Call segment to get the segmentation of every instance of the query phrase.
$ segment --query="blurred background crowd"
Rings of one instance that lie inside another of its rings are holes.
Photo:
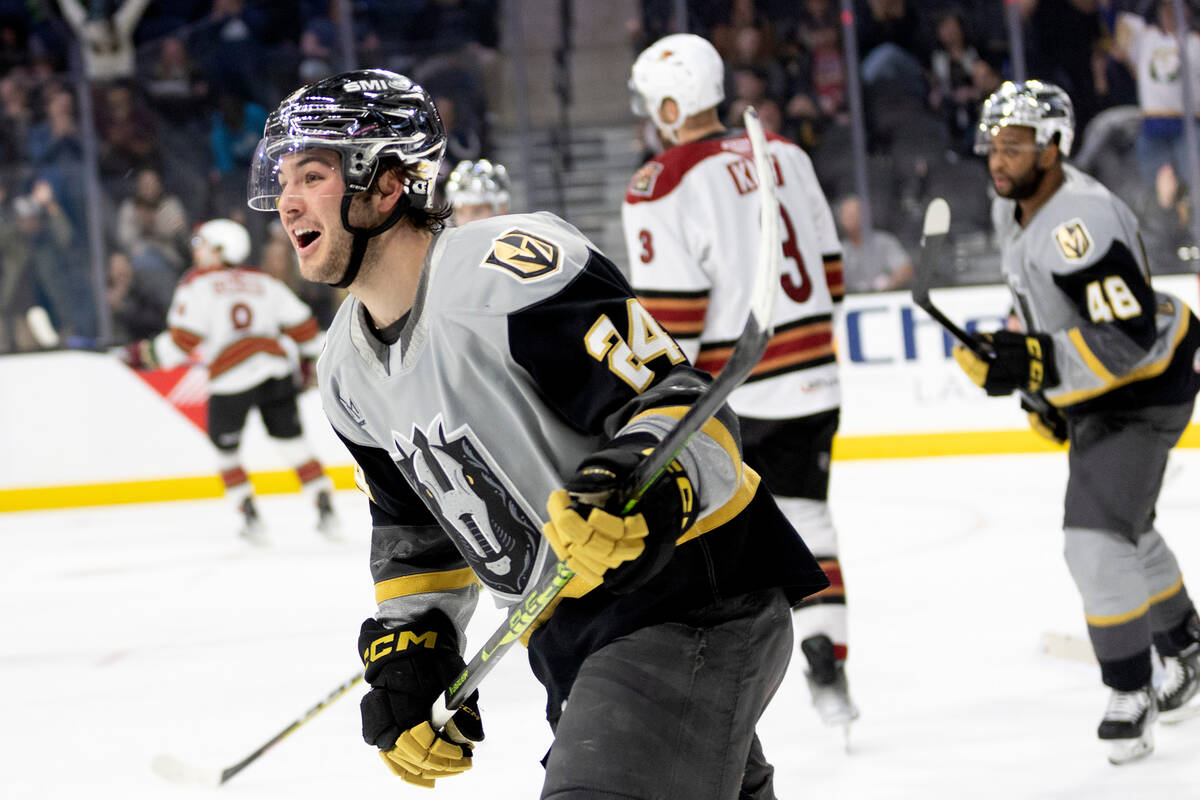
[[[255,245],[250,262],[286,281],[327,325],[339,299],[330,289],[300,281],[287,238],[269,216],[246,210],[245,175],[269,110],[297,86],[352,67],[379,66],[401,71],[424,85],[434,97],[451,137],[443,173],[465,158],[507,158],[495,150],[501,107],[531,100],[494,91],[497,72],[517,68],[529,37],[505,22],[519,11],[527,18],[551,7],[560,26],[554,57],[560,66],[593,34],[579,0],[50,0],[0,0],[0,353],[56,346],[95,348],[123,344],[161,331],[174,285],[189,265],[189,242],[195,226],[213,217],[232,217],[249,226]],[[954,196],[954,240],[963,283],[997,280],[985,164],[972,150],[979,103],[1006,78],[1038,77],[1059,83],[1072,95],[1078,117],[1074,163],[1103,180],[1138,212],[1154,271],[1192,272],[1200,259],[1188,189],[1192,172],[1178,87],[1189,72],[1192,108],[1200,91],[1200,46],[1192,0],[1181,2],[1189,45],[1181,54],[1175,0],[633,0],[613,59],[624,73],[640,49],[666,33],[685,29],[711,39],[727,61],[725,119],[735,127],[746,104],[756,105],[767,126],[800,143],[811,155],[840,226],[851,292],[905,288],[927,198]],[[611,119],[644,159],[660,149],[651,132],[625,113]],[[55,339],[42,335],[30,309],[43,309]],[[556,87],[563,109],[590,99]],[[528,207],[571,212],[518,192]],[[561,79],[560,72],[522,77],[529,84]],[[521,164],[508,163],[515,184],[522,182]]]

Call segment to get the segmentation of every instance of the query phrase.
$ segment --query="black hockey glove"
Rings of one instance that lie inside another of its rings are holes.
[[[359,639],[359,651],[366,667],[365,679],[372,687],[360,703],[364,741],[381,749],[381,758],[392,772],[410,783],[431,788],[436,779],[462,773],[471,767],[472,743],[483,741],[484,735],[477,707],[479,692],[474,692],[456,712],[443,731],[434,731],[428,718],[434,701],[462,671],[464,662],[457,649],[453,625],[442,612],[434,609],[403,628],[389,630],[372,618],[363,622]]]
[[[624,515],[626,482],[655,441],[648,436],[638,435],[614,439],[607,447],[584,459],[563,489],[553,493],[547,502],[550,520],[543,530],[559,558],[585,581],[594,585],[602,582],[612,593],[625,594],[637,589],[663,569],[672,556],[678,538],[694,524],[698,507],[691,481],[677,460],[673,462],[646,492],[628,516]]]
[[[1068,440],[1068,428],[1066,418],[1062,411],[1048,403],[1046,411],[1040,411],[1036,409],[1023,398],[1021,402],[1021,408],[1027,412],[1030,426],[1034,432],[1057,445],[1065,444]]]
[[[983,358],[962,345],[956,345],[953,352],[956,361],[972,381],[986,390],[987,394],[992,396],[1007,395],[1020,388],[1033,392],[1058,384],[1058,379],[1050,337],[1044,334],[1029,335],[1003,330],[990,334],[973,334],[990,352]]]

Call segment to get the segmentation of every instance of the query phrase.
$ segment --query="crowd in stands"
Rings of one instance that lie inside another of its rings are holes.
[[[925,203],[939,194],[955,197],[952,229],[967,264],[998,266],[991,241],[986,163],[972,152],[980,102],[1014,74],[1005,2],[998,0],[854,0],[854,32],[865,119],[872,228],[883,233],[891,267],[863,260],[864,275],[855,276],[847,263],[847,288],[896,288],[904,284],[881,276],[894,274],[898,250],[917,246]],[[1015,0],[1020,16],[1026,77],[1055,81],[1072,95],[1077,115],[1074,162],[1110,185],[1142,218],[1152,270],[1187,271],[1176,255],[1180,247],[1194,246],[1179,100],[1180,75],[1173,0]],[[738,127],[744,106],[754,104],[765,124],[808,149],[830,202],[848,211],[844,218],[858,220],[846,54],[841,0],[687,0],[688,29],[711,40],[727,62],[725,122]],[[670,0],[643,0],[641,24],[633,26],[635,52],[669,31],[679,4]],[[1200,37],[1195,34],[1199,8],[1190,11],[1189,53],[1197,103],[1200,99]],[[852,243],[858,234],[840,225],[843,239]]]
[[[311,304],[323,326],[331,319],[336,300],[330,289],[300,281],[286,237],[268,215],[249,212],[245,204],[245,177],[269,110],[296,87],[351,67],[382,65],[419,80],[434,95],[452,137],[447,172],[457,158],[478,158],[490,144],[482,79],[498,48],[498,0],[301,0],[295,3],[247,0],[0,0],[0,354],[47,345],[25,321],[30,308],[45,308],[61,344],[72,347],[107,347],[148,336],[162,329],[174,285],[190,265],[190,239],[195,226],[214,217],[231,217],[249,226],[255,245],[251,261],[286,281]],[[91,105],[100,199],[93,203],[87,192],[83,108]],[[89,244],[89,212],[100,213],[105,285],[96,285]],[[353,56],[345,56],[339,24],[344,15],[353,20]],[[87,98],[80,97],[72,66],[79,62],[90,86]],[[111,334],[101,341],[101,301],[106,300]],[[80,60],[70,58],[77,41]]]

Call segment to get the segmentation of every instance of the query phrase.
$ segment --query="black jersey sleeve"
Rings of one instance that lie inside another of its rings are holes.
[[[588,261],[575,278],[558,293],[508,315],[509,344],[512,357],[528,374],[548,404],[579,431],[600,434],[611,417],[644,392],[660,382],[686,359],[676,342],[635,298],[632,289],[620,271],[604,255],[589,249]]]
[[[473,609],[477,595],[477,582],[473,572],[432,514],[415,493],[386,451],[353,442],[338,434],[359,467],[369,497],[372,522],[371,568],[381,618],[399,621],[415,618],[432,607],[442,609],[461,629]]]

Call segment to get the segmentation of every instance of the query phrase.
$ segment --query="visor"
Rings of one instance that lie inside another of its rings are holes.
[[[374,152],[386,145],[389,140],[359,139],[351,146],[311,136],[274,136],[261,139],[256,149],[247,180],[247,202],[250,208],[260,211],[274,212],[285,191],[280,182],[281,170],[288,163],[294,169],[305,162],[302,155],[306,151],[323,151],[338,154],[338,165],[330,164],[327,158],[318,162],[334,173],[338,180],[326,184],[337,189],[329,194],[339,196],[358,192],[366,189],[374,173]],[[346,166],[349,161],[350,167],[359,167],[356,179],[347,179]],[[310,191],[306,196],[314,197]]]

